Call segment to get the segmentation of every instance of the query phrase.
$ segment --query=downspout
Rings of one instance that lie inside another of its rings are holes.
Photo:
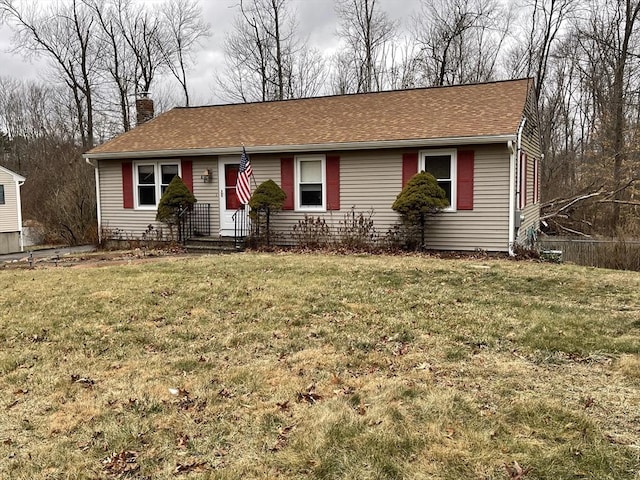
[[[513,142],[509,141],[508,146],[511,154],[510,157],[510,165],[509,174],[510,178],[509,183],[510,184],[509,191],[509,243],[508,247],[510,256],[516,255],[513,248],[515,243],[515,229],[516,201],[520,192],[516,179],[517,173],[517,162],[520,157],[522,137],[522,132],[526,122],[526,117],[523,117],[517,132],[516,143],[516,147],[514,150]]]
[[[99,245],[102,241],[102,231],[101,208],[100,185],[100,181],[98,165],[99,160],[94,162],[91,158],[86,158],[86,162],[90,165],[94,167],[95,178],[96,192],[97,223],[98,232],[98,237]]]
[[[16,181],[17,199],[18,224],[19,230],[19,241],[20,251],[23,252],[24,250],[24,238],[22,214],[21,199],[21,193],[20,189],[24,182],[25,181]]]

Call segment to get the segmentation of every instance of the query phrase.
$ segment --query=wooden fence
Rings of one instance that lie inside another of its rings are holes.
[[[640,240],[614,239],[590,239],[563,237],[543,237],[538,239],[539,248],[544,252],[550,252],[551,257],[555,256],[554,252],[562,252],[561,257],[562,261],[575,263],[581,265],[615,269],[640,271]]]

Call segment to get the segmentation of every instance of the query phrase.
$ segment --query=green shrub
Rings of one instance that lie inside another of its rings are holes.
[[[438,184],[434,176],[425,172],[420,172],[413,176],[397,197],[391,208],[398,212],[402,217],[404,223],[419,227],[420,237],[420,247],[424,248],[425,225],[427,217],[434,215],[449,205],[446,193]]]
[[[156,220],[164,223],[169,226],[173,238],[173,228],[179,223],[179,214],[183,209],[192,207],[197,200],[179,176],[175,176],[167,187],[159,202],[156,218]]]
[[[287,194],[273,180],[269,179],[258,186],[250,199],[249,204],[251,211],[250,215],[253,222],[253,236],[259,240],[264,238],[269,246],[271,242],[270,218],[272,212],[276,212],[282,209]],[[261,226],[263,232],[263,236],[261,233]]]

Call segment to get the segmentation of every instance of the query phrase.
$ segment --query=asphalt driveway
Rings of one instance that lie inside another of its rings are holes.
[[[28,261],[31,253],[34,259],[42,259],[47,258],[62,257],[73,254],[91,252],[96,250],[96,245],[82,245],[84,246],[66,247],[62,247],[49,249],[35,250],[31,251],[27,249],[23,252],[0,255],[0,262]]]

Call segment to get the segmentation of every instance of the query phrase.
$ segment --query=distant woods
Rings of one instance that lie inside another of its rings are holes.
[[[513,0],[422,0],[409,18],[395,20],[378,0],[332,0],[337,22],[324,51],[309,47],[309,32],[302,29],[296,15],[297,4],[290,0],[237,0],[233,23],[212,26],[225,32],[218,48],[224,49],[224,65],[220,72],[211,72],[211,87],[216,96],[231,102],[266,101],[314,96],[481,82],[519,77],[534,77],[538,90],[544,159],[541,163],[542,196],[545,221],[551,231],[577,234],[640,235],[640,0]],[[161,111],[171,102],[191,105],[190,72],[195,53],[211,44],[211,27],[195,0],[168,0],[163,3],[142,3],[129,0],[62,0],[51,2],[0,0],[0,19],[13,29],[16,50],[48,60],[48,82],[26,84],[4,77],[0,89],[0,151],[5,152],[1,162],[28,177],[25,187],[25,217],[44,221],[44,210],[65,210],[74,221],[59,222],[60,232],[73,230],[72,242],[85,237],[78,225],[88,228],[94,218],[84,217],[86,204],[93,208],[93,172],[79,160],[80,152],[134,126],[133,100],[139,92],[152,91]],[[168,101],[161,85],[170,85],[180,95]],[[58,176],[69,181],[50,181]]]

